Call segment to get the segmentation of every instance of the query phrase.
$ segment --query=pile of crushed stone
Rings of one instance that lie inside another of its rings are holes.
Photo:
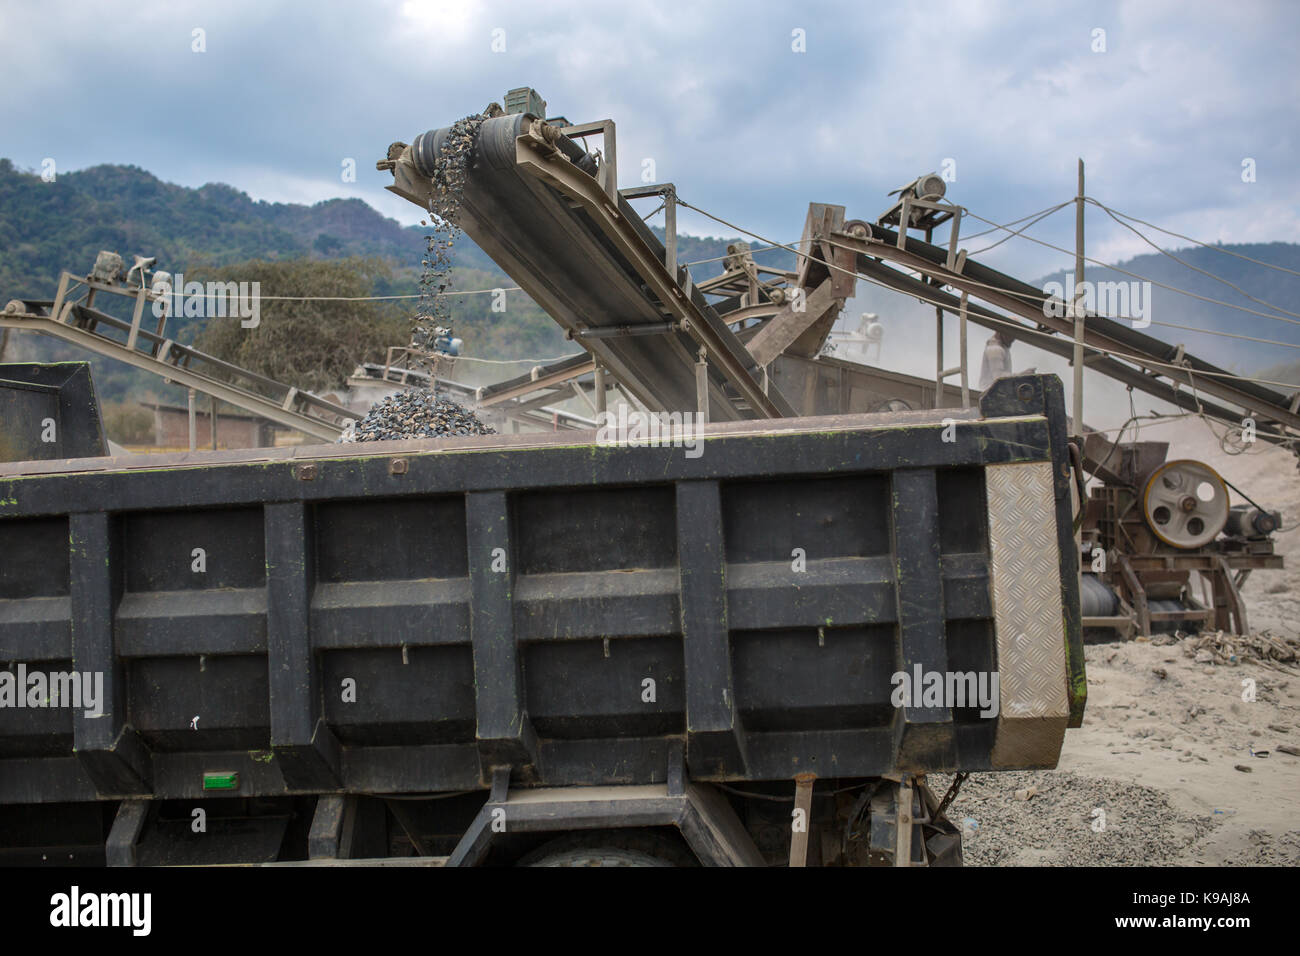
[[[428,389],[406,391],[388,396],[373,406],[364,418],[350,423],[338,442],[356,442],[496,434],[495,430],[478,419],[474,413],[453,401]]]
[[[1150,788],[1113,779],[1086,777],[1067,771],[1020,771],[970,774],[945,816],[963,832],[963,857],[967,866],[1028,865],[1066,866],[1141,865],[1172,862],[1180,858],[1218,823],[1211,818],[1187,817],[1172,806],[1165,794]],[[941,795],[952,781],[949,775],[932,775],[929,786]]]
[[[1300,831],[1294,830],[1282,834],[1276,838],[1262,830],[1252,829],[1249,833],[1249,846],[1238,861],[1238,865],[1253,866],[1293,866],[1300,865]]]
[[[1266,630],[1248,635],[1235,635],[1219,631],[1186,638],[1182,642],[1182,653],[1200,663],[1235,666],[1245,662],[1257,662],[1269,665],[1295,665],[1300,659],[1300,639],[1284,635],[1274,636]]]

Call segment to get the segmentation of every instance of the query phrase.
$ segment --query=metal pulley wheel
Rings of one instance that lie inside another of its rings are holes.
[[[1224,527],[1230,512],[1228,490],[1222,478],[1207,464],[1193,460],[1175,460],[1164,464],[1152,472],[1145,485],[1142,498],[1144,520],[1162,542],[1181,549],[1199,548],[1211,542]]]
[[[904,399],[896,398],[890,398],[874,405],[871,409],[871,413],[877,413],[907,411],[914,410],[911,404]]]

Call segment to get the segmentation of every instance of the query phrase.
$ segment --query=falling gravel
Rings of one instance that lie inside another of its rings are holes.
[[[420,222],[430,227],[419,285],[419,298],[412,324],[412,343],[423,348],[439,334],[450,334],[452,327],[448,295],[452,288],[452,248],[461,234],[459,219],[464,190],[474,158],[474,147],[479,129],[488,114],[473,114],[454,123],[440,147],[433,176],[428,218]]]
[[[475,414],[456,403],[427,389],[408,391],[387,397],[375,404],[364,418],[349,424],[340,438],[339,442],[360,442],[496,434],[495,430],[478,419]]]

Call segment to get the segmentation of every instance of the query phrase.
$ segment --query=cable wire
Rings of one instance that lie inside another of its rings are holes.
[[[991,250],[1013,238],[1022,234],[1037,223],[1065,207],[1070,202],[1065,202],[1042,213],[1019,230],[1010,231],[1008,227],[1017,223],[1009,223],[998,228],[1009,231],[1009,234],[996,242],[968,254],[972,256],[979,255]],[[970,236],[964,237],[966,241],[997,230],[991,228],[984,233],[980,233]],[[962,206],[964,215],[966,210]]]
[[[1106,211],[1169,235],[1208,249],[1291,275],[1300,276],[1300,271],[1294,270],[1235,252],[1214,244],[1207,243],[1164,228],[1134,216],[1128,215],[1106,206],[1099,201],[1090,197],[1085,197],[1087,201],[1095,204]]]
[[[1191,377],[1195,374],[1216,378],[1294,389],[1296,385],[1225,372],[1213,372],[1201,370],[1193,370],[1184,365],[1165,362],[1146,357],[1092,345],[1084,345],[1089,351],[1127,360],[1144,367],[1175,369]],[[791,247],[778,243],[706,211],[687,202],[679,197],[678,202],[723,225],[770,245],[796,251]],[[898,290],[873,277],[830,263],[824,263],[828,268],[854,276],[871,284],[897,292]],[[989,321],[1009,327],[1023,334],[1037,332],[1023,323],[1005,318],[982,317],[982,321]],[[951,312],[952,306],[916,292],[901,293],[924,301]],[[1003,289],[973,280],[968,280],[975,284],[1027,299],[1029,294]],[[840,248],[852,248],[841,244]],[[981,221],[990,222],[977,216]],[[1026,236],[1031,241],[1039,241]]]
[[[1074,200],[1067,201],[1009,222],[995,226],[977,233],[971,234],[961,237],[966,241],[987,235],[1010,226],[1016,225],[1029,219],[1037,219],[1050,214],[1070,204]],[[960,206],[964,216],[967,211],[966,207]]]
[[[1110,263],[1084,256],[1084,261],[1154,285],[1172,292],[1205,302],[1283,322],[1300,325],[1300,319],[1293,319],[1267,313],[1204,296],[1179,288],[1121,268]],[[1023,239],[1074,257],[1076,252],[1027,235],[1021,235]],[[991,223],[991,221],[972,213],[967,214],[982,222]],[[1010,292],[1013,294],[1023,296],[1026,294]]]
[[[1191,264],[1158,246],[1134,227],[1124,222],[1099,203],[1095,203],[1116,223],[1129,230],[1158,252],[1178,263],[1225,285],[1252,301],[1300,319],[1300,313],[1293,312],[1251,295],[1232,282]]]

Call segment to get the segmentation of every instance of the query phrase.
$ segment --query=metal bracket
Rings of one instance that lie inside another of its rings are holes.
[[[559,128],[559,133],[572,139],[584,138],[597,133],[602,134],[604,159],[597,172],[598,182],[616,208],[619,192],[617,185],[616,128],[613,119],[602,120]]]
[[[668,785],[620,786],[599,789],[580,787],[539,789],[507,793],[503,779],[494,773],[504,768],[494,768],[493,792],[445,864],[449,866],[474,866],[486,859],[496,833],[492,823],[504,819],[507,833],[561,833],[585,830],[677,826],[690,849],[705,866],[764,866],[763,858],[729,802],[707,784],[685,783],[681,794],[672,794]]]
[[[663,199],[665,214],[665,267],[676,282],[678,278],[677,243],[676,214],[677,196],[674,183],[661,183],[619,190],[619,194],[625,199],[634,199],[660,195]]]

